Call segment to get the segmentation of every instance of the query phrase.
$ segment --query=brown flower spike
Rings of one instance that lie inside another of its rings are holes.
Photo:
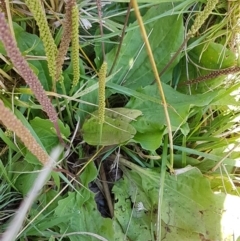
[[[5,107],[3,102],[0,99],[0,110],[1,116],[0,114],[0,119],[5,126],[10,130],[16,133],[16,134],[21,140],[31,153],[37,157],[40,162],[44,165],[46,165],[50,159],[49,160],[49,156],[36,141],[28,129],[22,124],[20,120],[18,120],[14,114],[9,109]]]
[[[0,13],[0,40],[2,41],[6,51],[14,66],[22,77],[30,87],[40,104],[42,105],[43,109],[47,114],[49,118],[52,122],[57,123],[57,113],[46,94],[40,82],[37,77],[31,69],[23,56],[18,48],[16,43],[12,36],[9,28],[6,21],[3,13]]]
[[[58,52],[58,54],[56,60],[56,70],[57,68],[56,75],[56,80],[57,82],[60,78],[62,70],[62,66],[64,62],[64,57],[66,56],[69,45],[71,41],[71,37],[72,33],[71,29],[72,21],[71,17],[72,13],[72,9],[74,5],[75,4],[73,0],[68,0],[66,3],[65,7],[66,11],[64,20],[63,21],[63,34],[61,40],[60,46]]]

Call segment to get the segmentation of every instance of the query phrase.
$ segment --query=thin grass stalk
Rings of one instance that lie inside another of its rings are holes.
[[[65,97],[64,99],[64,104],[65,104],[68,117],[71,128],[73,128],[74,130],[75,127],[73,123],[72,110],[71,112],[72,105],[71,107],[71,102],[69,102]],[[65,88],[64,82],[61,79],[60,81],[61,87],[64,95],[67,96],[68,96],[67,92]]]
[[[108,74],[109,75],[111,75],[113,70],[115,66],[120,53],[121,48],[123,43],[123,41],[125,34],[128,22],[129,16],[130,16],[131,6],[131,2],[130,4],[129,2],[127,11],[124,24],[121,35],[120,40],[119,42],[117,51],[115,55],[114,62],[113,60],[112,65]]]
[[[78,84],[80,76],[79,61],[79,13],[77,4],[74,5],[72,9],[72,19],[71,17],[72,23],[72,44],[72,48],[71,55],[73,67],[73,79],[72,83],[73,85],[73,89]]]
[[[158,205],[157,222],[157,235],[156,240],[162,240],[161,238],[161,234],[162,222],[161,224],[162,216],[162,207],[164,192],[165,177],[166,173],[167,161],[168,140],[168,138],[165,134],[164,139],[164,141],[162,157],[161,160],[162,160],[161,167],[161,173],[159,181],[160,181],[159,190],[158,201]]]
[[[96,0],[98,12],[99,21],[100,31],[101,37],[103,37],[103,26],[102,17],[102,13],[101,0]],[[103,40],[101,44],[102,46],[103,61],[107,60],[106,59],[105,54],[105,45]]]
[[[25,0],[25,2],[27,6],[30,10],[33,15],[33,16],[36,21],[39,28],[40,36],[41,40],[42,39],[46,55],[48,64],[49,73],[52,78],[53,83],[54,82],[56,75],[56,64],[57,48],[49,28],[45,13],[41,5],[41,1],[37,0]]]
[[[158,72],[154,58],[149,41],[147,35],[142,19],[138,6],[138,4],[136,0],[131,0],[131,5],[133,6],[136,17],[138,21],[141,33],[146,47],[149,58],[153,71],[156,81],[159,93],[161,97],[165,115],[166,120],[166,124],[168,131],[170,147],[170,171],[173,172],[173,141],[171,124],[169,115],[168,110],[168,105],[165,98],[164,92],[162,87],[160,78],[158,74]]]
[[[96,74],[97,72],[97,71],[91,60],[89,58],[84,51],[80,45],[79,48],[79,49],[82,54],[87,61],[88,63],[91,67]]]
[[[40,162],[44,165],[46,165],[49,159],[49,156],[42,148],[37,142],[28,129],[22,124],[20,120],[18,120],[14,114],[7,107],[6,108],[4,104],[0,99],[0,110],[1,116],[0,114],[0,119],[4,125],[5,126],[11,131],[15,132],[16,134],[21,140],[31,153],[37,157]]]

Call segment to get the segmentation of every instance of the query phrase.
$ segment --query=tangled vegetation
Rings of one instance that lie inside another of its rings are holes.
[[[58,0],[25,0],[18,1],[0,0],[0,195],[0,236],[3,241],[18,240],[22,241],[49,240],[91,241],[96,240],[120,241],[125,240],[144,241],[148,240],[221,241],[240,240],[239,155],[240,146],[239,125],[240,110],[238,104],[240,97],[240,14],[239,1],[215,0],[130,0],[98,1]]]

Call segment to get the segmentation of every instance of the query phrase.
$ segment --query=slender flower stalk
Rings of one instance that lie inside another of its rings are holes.
[[[71,57],[72,55],[73,73],[73,87],[74,87],[78,84],[80,76],[79,63],[79,33],[78,35],[79,29],[79,15],[77,3],[72,9],[72,50]]]
[[[28,64],[24,57],[22,56],[20,51],[18,48],[16,43],[11,34],[3,13],[0,13],[0,40],[2,41],[6,51],[14,66],[22,77],[30,87],[40,104],[42,105],[43,109],[47,114],[49,118],[52,122],[57,123],[57,113],[46,94],[40,82],[37,77],[31,69]]]
[[[42,148],[37,142],[28,129],[23,125],[21,121],[17,119],[15,115],[11,112],[9,108],[5,107],[4,103],[0,100],[0,110],[1,116],[0,114],[0,119],[4,125],[8,128],[8,130],[15,132],[16,134],[21,140],[31,153],[37,157],[40,162],[44,165],[46,165],[47,164],[49,160],[49,156]]]
[[[47,59],[50,76],[51,76],[53,81],[55,80],[56,72],[56,64],[57,48],[55,44],[54,40],[51,34],[48,24],[45,13],[41,5],[41,1],[37,0],[25,0],[25,2],[28,7],[33,15],[33,16],[36,21],[39,28],[40,36],[43,42]]]
[[[73,0],[69,0],[66,2],[65,9],[66,11],[64,20],[63,21],[63,34],[61,40],[60,46],[58,52],[58,54],[56,60],[56,77],[55,79],[57,82],[60,78],[62,70],[62,66],[64,62],[64,59],[66,55],[71,39],[72,31],[71,27],[72,25],[72,11],[74,3],[74,1]]]

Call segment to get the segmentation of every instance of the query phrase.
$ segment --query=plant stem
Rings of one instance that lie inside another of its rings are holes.
[[[172,57],[165,67],[161,71],[159,75],[162,76],[170,66],[177,57],[186,44],[190,38],[191,37],[186,37],[181,45],[178,49],[177,51]]]
[[[102,16],[101,1],[102,0],[97,0],[96,3],[97,3],[98,13],[99,18],[100,32],[102,38],[103,36],[103,27]],[[107,60],[106,59],[105,54],[105,45],[103,40],[102,42],[102,47],[103,61]]]
[[[68,102],[65,98],[64,101],[66,107],[66,110],[68,115],[68,119],[70,123],[72,129],[73,129],[75,128],[73,123],[72,120],[72,116],[71,112],[69,108]],[[64,95],[67,95],[65,87],[63,81],[60,81],[61,85]],[[61,112],[60,108],[59,111]],[[69,103],[71,103],[70,101]]]
[[[161,206],[162,208],[162,203],[164,192],[164,188],[165,178],[167,163],[167,156],[168,136],[165,135],[164,138],[163,150],[161,168],[161,172],[159,189],[158,202],[158,207],[157,224],[157,236],[156,240],[161,240],[161,234],[162,222],[161,224],[162,211]]]
[[[171,124],[170,119],[167,106],[168,107],[165,97],[163,89],[161,83],[160,79],[154,58],[149,41],[148,40],[147,34],[141,17],[137,2],[136,0],[131,0],[131,2],[130,2],[134,9],[139,25],[142,36],[146,46],[147,52],[149,56],[149,58],[155,77],[159,92],[159,93],[161,97],[164,110],[165,113],[166,123],[168,131],[170,145],[170,171],[173,172],[173,142]]]
[[[108,74],[108,75],[112,75],[111,74],[114,68],[118,58],[121,48],[125,34],[125,32],[127,25],[130,13],[131,7],[131,3],[129,3],[126,16],[124,25],[122,30],[122,34],[121,35],[120,40],[117,51],[115,55],[115,57],[110,70]]]

